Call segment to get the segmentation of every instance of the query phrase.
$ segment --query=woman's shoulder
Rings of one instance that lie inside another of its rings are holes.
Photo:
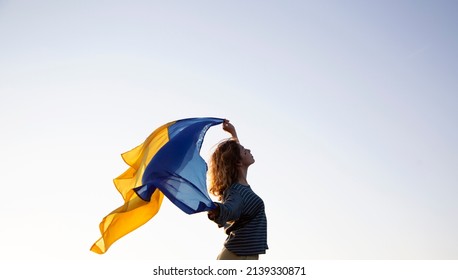
[[[244,186],[238,183],[233,183],[233,184],[224,190],[223,197],[225,198],[229,196],[230,195],[234,195],[239,194],[244,190],[242,189]]]
[[[240,183],[233,183],[228,189],[232,190],[233,191],[241,191],[246,190],[251,188],[249,187],[251,186]]]
[[[226,190],[228,194],[233,193],[231,194],[236,193],[243,196],[244,194],[252,192],[251,188],[249,185],[245,185],[240,183],[233,183],[230,187],[226,189]]]

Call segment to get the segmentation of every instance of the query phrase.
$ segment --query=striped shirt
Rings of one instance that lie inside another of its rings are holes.
[[[228,236],[224,244],[227,249],[238,255],[249,255],[264,254],[268,248],[267,241],[267,220],[266,218],[264,204],[261,198],[253,192],[250,186],[243,185],[236,183],[224,191],[223,196],[222,203],[218,203],[220,207],[220,215],[214,220],[220,227],[224,226],[225,231]]]

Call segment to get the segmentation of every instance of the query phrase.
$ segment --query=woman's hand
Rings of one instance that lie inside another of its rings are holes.
[[[220,210],[220,206],[216,203],[215,202],[216,207],[215,209],[208,211],[208,213],[207,214],[209,219],[214,221],[219,215]]]
[[[231,134],[233,138],[235,138],[238,142],[238,139],[235,127],[228,121],[230,120],[225,119],[223,123],[223,130],[224,130]]]

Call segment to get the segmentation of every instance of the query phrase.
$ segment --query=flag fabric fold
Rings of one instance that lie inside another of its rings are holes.
[[[122,155],[123,159],[129,167],[125,172],[113,180],[116,187],[124,199],[124,205],[113,211],[103,219],[100,225],[101,238],[91,247],[91,251],[101,254],[105,253],[115,241],[144,224],[157,214],[160,208],[164,195],[181,210],[188,214],[211,210],[215,207],[207,192],[206,181],[207,165],[200,155],[200,149],[206,133],[210,127],[222,123],[225,119],[213,118],[191,118],[171,122],[164,125],[155,130],[142,144]]]

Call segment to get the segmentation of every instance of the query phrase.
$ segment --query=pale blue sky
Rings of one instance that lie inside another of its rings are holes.
[[[119,155],[141,143],[155,128],[169,121],[187,117],[210,116],[228,118],[237,126],[242,143],[251,150],[257,162],[251,167],[248,179],[254,190],[264,199],[269,223],[269,250],[263,259],[458,259],[458,148],[458,84],[456,80],[458,69],[457,1],[48,1],[0,1],[0,144],[3,200],[1,204],[0,259],[214,259],[222,247],[225,235],[202,214],[187,216],[166,200],[157,216],[144,226],[116,243],[104,256],[95,255],[88,250],[99,237],[98,224],[105,215],[123,203],[111,180],[127,169]],[[226,136],[219,127],[212,127],[207,135],[201,154],[207,159],[214,144]]]

